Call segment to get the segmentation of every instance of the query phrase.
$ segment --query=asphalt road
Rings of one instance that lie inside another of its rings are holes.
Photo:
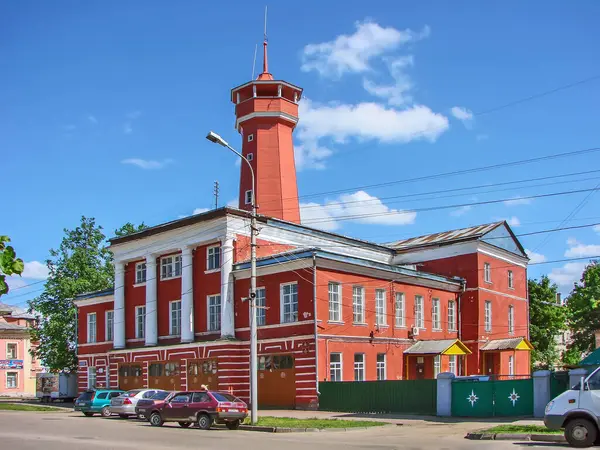
[[[67,412],[29,412],[1,411],[0,416],[0,448],[32,450],[40,450],[121,449],[204,449],[280,450],[313,449],[317,446],[325,446],[329,450],[370,449],[374,450],[401,449],[413,450],[428,449],[452,450],[467,449],[501,450],[526,448],[539,449],[566,448],[564,446],[493,441],[468,441],[463,438],[463,434],[441,424],[430,424],[418,426],[389,426],[382,428],[341,432],[296,433],[276,434],[219,429],[203,431],[194,428],[182,429],[176,424],[169,424],[159,428],[150,427],[146,422],[114,418],[106,419],[98,417],[87,418],[79,413]]]

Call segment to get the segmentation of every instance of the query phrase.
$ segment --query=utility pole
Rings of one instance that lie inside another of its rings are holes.
[[[216,181],[214,183],[214,188],[213,192],[215,199],[215,209],[219,208],[218,207],[219,188],[219,183],[220,182]]]

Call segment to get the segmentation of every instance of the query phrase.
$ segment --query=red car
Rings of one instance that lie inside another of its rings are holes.
[[[215,423],[224,424],[231,430],[237,429],[241,423],[247,416],[247,404],[230,394],[222,392],[204,390],[202,391],[189,391],[177,392],[160,402],[156,403],[142,413],[153,426],[161,426],[166,422],[178,422],[180,426],[186,428],[196,422],[200,429],[207,430]]]

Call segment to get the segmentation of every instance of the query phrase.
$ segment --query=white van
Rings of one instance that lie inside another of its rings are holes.
[[[583,448],[600,445],[600,366],[586,377],[582,377],[580,382],[569,390],[564,392],[548,403],[545,410],[544,422],[547,428],[556,430],[564,428],[565,438],[572,447]]]

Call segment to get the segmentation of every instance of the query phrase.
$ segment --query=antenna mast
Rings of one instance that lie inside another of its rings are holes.
[[[219,208],[218,207],[219,188],[219,183],[220,182],[216,181],[214,183],[214,189],[213,193],[215,198],[215,209]]]

